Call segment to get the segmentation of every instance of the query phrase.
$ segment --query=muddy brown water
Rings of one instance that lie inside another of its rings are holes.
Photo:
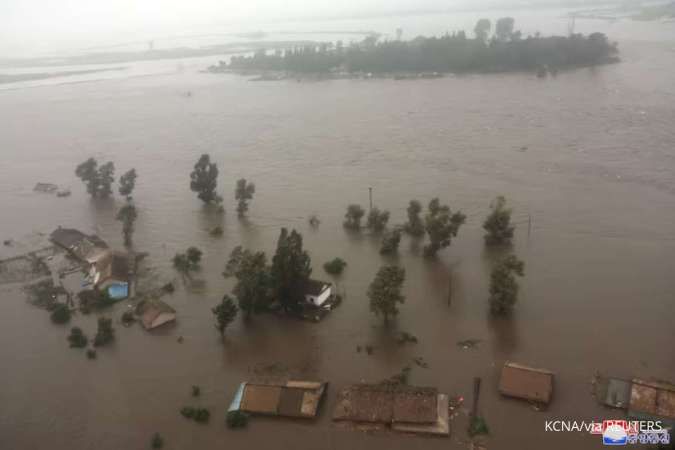
[[[121,230],[113,215],[122,200],[91,201],[73,173],[75,165],[90,156],[116,162],[118,174],[134,166],[140,175],[134,196],[140,211],[135,240],[138,249],[150,252],[148,263],[158,281],[174,277],[168,263],[174,253],[194,244],[205,250],[206,293],[189,293],[181,288],[166,300],[178,310],[178,323],[151,333],[118,323],[126,302],[113,307],[118,339],[93,362],[66,346],[67,327],[52,326],[46,313],[27,304],[17,286],[0,286],[0,449],[146,449],[152,432],[161,432],[169,449],[262,448],[465,448],[465,421],[455,421],[450,440],[355,431],[336,426],[330,421],[335,391],[346,384],[390,377],[416,357],[423,357],[429,368],[413,367],[411,382],[470,398],[474,375],[484,378],[480,408],[491,429],[490,449],[560,449],[600,447],[600,438],[579,433],[545,433],[545,419],[601,419],[622,414],[598,407],[590,394],[590,380],[596,370],[620,376],[675,378],[675,149],[675,55],[671,44],[623,43],[623,64],[565,72],[544,81],[525,74],[467,76],[409,82],[391,80],[251,83],[235,76],[191,72],[4,91],[0,93],[0,237],[17,243],[0,249],[2,258],[41,247],[49,231],[61,224],[96,232],[115,246],[121,245]],[[281,226],[301,230],[317,277],[326,278],[321,264],[338,255],[349,263],[338,286],[348,294],[344,303],[319,325],[262,315],[246,325],[237,319],[222,345],[209,310],[233,284],[220,276],[227,255],[236,244],[271,253]],[[403,222],[408,200],[437,197],[468,215],[468,222],[436,262],[422,259],[420,243],[404,237],[398,258],[381,258],[377,236],[345,233],[340,223],[347,203],[368,204],[368,187],[374,188],[374,205],[391,210],[393,223]],[[224,424],[225,410],[240,381],[275,374],[330,380],[329,395],[317,423],[256,418],[245,431],[228,431]],[[481,224],[491,199],[501,193],[509,199],[517,226],[513,251],[527,263],[519,304],[510,319],[492,320],[487,313],[488,273],[496,255],[483,247]],[[507,359],[556,371],[554,401],[546,412],[536,412],[528,404],[501,398],[496,390],[499,368]],[[380,265],[393,261],[406,268],[405,303],[390,331],[369,312],[365,291]],[[211,153],[221,169],[219,185],[228,213],[223,217],[204,209],[188,187],[188,171],[202,152]],[[239,176],[255,181],[257,190],[246,222],[236,218],[233,190]],[[213,417],[208,427],[186,421],[177,413],[183,405],[209,406]],[[73,196],[65,198],[31,192],[38,180],[72,187]],[[400,346],[393,341],[397,330],[415,334],[420,343]],[[73,320],[92,336],[96,316],[77,317]],[[466,339],[482,339],[476,349],[462,350],[455,342]],[[226,230],[223,238],[210,237],[208,230],[221,223]],[[313,231],[306,223],[310,213],[320,216],[321,226]],[[202,386],[202,397],[196,401],[189,396],[191,384]],[[449,273],[453,281],[452,306],[446,304]],[[356,346],[373,345],[373,355],[356,352]]]

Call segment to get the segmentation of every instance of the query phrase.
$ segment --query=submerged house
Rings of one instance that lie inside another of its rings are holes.
[[[100,290],[105,290],[109,297],[116,300],[126,298],[130,295],[130,283],[134,270],[134,262],[131,256],[127,252],[113,251],[109,251],[95,263],[91,265],[90,271],[90,275],[93,280],[94,286]]]
[[[95,265],[108,256],[110,250],[106,242],[96,235],[87,235],[76,229],[66,228],[59,227],[51,233],[50,240],[56,245],[66,250],[72,257],[85,264]]]
[[[332,284],[327,282],[312,279],[308,279],[305,283],[303,293],[306,303],[313,306],[320,307],[330,299],[332,295]]]
[[[176,320],[176,311],[170,306],[164,302],[158,299],[153,300],[144,300],[138,303],[136,307],[136,314],[139,318],[143,327],[147,330],[153,329],[165,324]]]
[[[548,370],[530,367],[510,362],[506,362],[503,366],[499,383],[499,392],[503,395],[511,397],[519,398],[545,405],[549,404],[552,399],[554,374]]]
[[[317,415],[321,401],[327,389],[327,383],[316,381],[295,381],[291,380],[284,383],[251,383],[245,382],[240,385],[229,408],[229,411],[240,411],[253,414],[297,418],[313,418]]]

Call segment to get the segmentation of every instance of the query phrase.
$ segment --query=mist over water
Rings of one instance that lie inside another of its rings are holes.
[[[470,398],[472,377],[483,377],[480,409],[490,426],[492,446],[502,449],[543,448],[551,449],[598,448],[598,436],[569,433],[552,436],[543,432],[545,419],[594,419],[620,416],[598,406],[590,393],[590,379],[597,370],[621,377],[673,379],[675,210],[675,89],[671,81],[675,68],[672,25],[578,21],[579,32],[602,31],[620,43],[621,64],[569,71],[541,80],[530,74],[472,75],[413,81],[369,80],[250,82],[240,76],[199,73],[219,57],[130,63],[126,71],[4,85],[0,95],[0,239],[16,239],[15,247],[0,247],[0,259],[44,245],[47,234],[60,225],[96,232],[115,247],[122,246],[121,225],[113,219],[122,199],[90,200],[74,174],[75,166],[90,156],[115,162],[118,175],[134,166],[140,175],[134,196],[139,213],[134,243],[149,254],[150,281],[174,278],[170,258],[192,244],[204,249],[205,294],[190,293],[181,288],[166,300],[179,312],[177,324],[151,333],[118,323],[126,301],[112,308],[118,341],[92,362],[66,345],[67,329],[50,324],[46,313],[27,304],[18,286],[0,286],[0,360],[0,449],[145,448],[153,432],[160,431],[170,448],[356,448],[463,448],[464,423],[455,423],[449,441],[385,434],[371,435],[335,426],[330,419],[335,392],[345,384],[387,378],[421,355],[430,368],[413,368],[411,382]],[[344,303],[319,324],[259,315],[248,325],[237,319],[222,346],[209,309],[233,286],[220,275],[229,252],[238,245],[272,254],[281,226],[301,231],[317,277],[327,279],[321,264],[337,255],[349,263],[338,289],[347,293]],[[375,205],[392,211],[391,223],[403,223],[408,200],[436,197],[467,214],[467,223],[436,262],[421,256],[422,243],[403,237],[398,258],[381,258],[377,236],[346,233],[341,220],[348,203],[368,204],[368,186],[373,188]],[[330,380],[329,397],[316,424],[255,418],[246,432],[226,431],[223,415],[239,382],[266,374],[272,364],[285,374]],[[518,306],[510,319],[491,319],[487,304],[489,273],[497,254],[484,248],[481,225],[492,198],[506,195],[517,225],[513,251],[527,264]],[[419,344],[399,347],[368,308],[366,290],[381,264],[394,261],[406,268],[405,301],[393,330],[416,334]],[[555,371],[554,401],[545,413],[499,396],[496,388],[500,368],[507,359]],[[220,168],[219,190],[225,199],[225,217],[204,209],[189,188],[189,171],[201,153],[210,153]],[[393,32],[401,21],[407,37],[456,28],[425,16],[345,24],[344,28]],[[191,384],[202,386],[200,404],[211,408],[212,422],[207,428],[188,423],[177,412],[188,403]],[[239,177],[255,182],[257,190],[246,222],[236,219],[234,188]],[[514,13],[517,28],[565,33],[566,19],[542,13],[531,20]],[[31,191],[37,181],[70,186],[74,194],[65,200]],[[483,341],[476,350],[462,350],[455,342],[472,337]],[[96,314],[73,321],[92,333]],[[208,231],[218,224],[226,230],[223,238],[213,238]],[[311,213],[322,219],[317,231],[306,224]],[[357,345],[375,347],[373,356],[355,352]],[[453,287],[452,306],[446,304],[450,273]]]

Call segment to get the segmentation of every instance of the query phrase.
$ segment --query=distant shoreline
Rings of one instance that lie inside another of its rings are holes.
[[[87,70],[54,72],[36,73],[4,74],[0,73],[0,84],[13,83],[17,82],[41,80],[51,78],[73,76],[112,71],[118,71],[126,69],[126,67],[117,67],[115,68],[97,69]]]

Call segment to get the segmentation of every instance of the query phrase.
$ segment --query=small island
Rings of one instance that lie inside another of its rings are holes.
[[[491,36],[492,24],[487,18],[479,20],[474,29],[475,38],[470,38],[462,31],[440,37],[417,37],[411,41],[395,40],[378,41],[377,36],[370,36],[360,42],[344,46],[342,42],[302,46],[268,53],[265,49],[260,49],[250,56],[233,56],[228,64],[224,61],[208,69],[213,73],[228,72],[260,75],[259,80],[271,80],[289,77],[346,78],[365,76],[392,76],[396,78],[412,78],[441,76],[445,73],[478,73],[524,71],[535,71],[540,75],[566,68],[584,67],[617,62],[617,45],[610,42],[603,33],[593,33],[587,36],[580,34],[545,37],[539,35],[523,37],[521,31],[514,31],[515,20],[507,17],[498,20]]]

